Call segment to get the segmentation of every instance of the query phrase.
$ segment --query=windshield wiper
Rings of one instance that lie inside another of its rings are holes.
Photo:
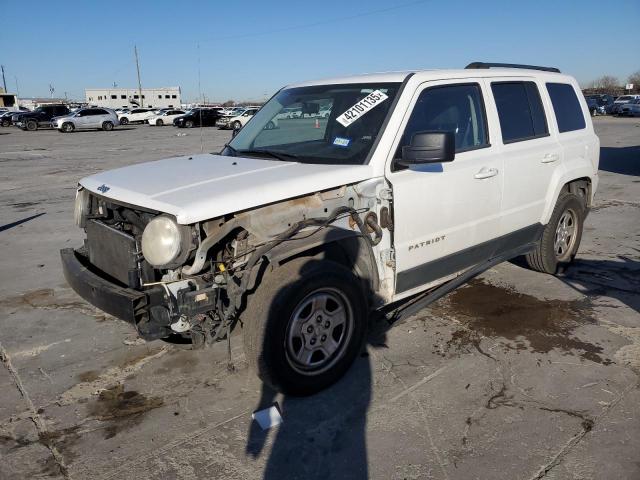
[[[256,149],[245,149],[241,150],[237,150],[236,153],[243,154],[249,154],[266,155],[281,161],[298,160],[299,156],[295,154],[283,152],[277,152],[268,150]]]

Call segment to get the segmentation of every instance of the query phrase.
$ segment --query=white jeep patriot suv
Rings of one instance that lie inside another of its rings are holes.
[[[522,255],[534,270],[554,274],[574,258],[598,181],[599,140],[594,133],[587,106],[575,80],[550,67],[475,63],[464,69],[371,74],[290,85],[276,93],[218,154],[199,154],[134,165],[83,178],[77,190],[75,222],[87,232],[83,248],[61,250],[65,278],[79,295],[106,312],[132,323],[142,338],[183,339],[198,347],[231,337],[232,328],[241,328],[246,358],[266,384],[289,394],[311,394],[335,382],[348,368],[361,348],[371,311],[406,305],[407,315],[497,263]],[[280,113],[293,108],[303,112],[303,118],[285,120]],[[304,116],[318,111],[320,106],[330,114],[323,118]],[[279,115],[278,128],[265,128]]]

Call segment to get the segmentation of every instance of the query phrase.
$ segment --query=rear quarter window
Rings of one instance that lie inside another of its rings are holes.
[[[536,83],[529,81],[510,81],[506,82],[492,82],[491,87],[498,112],[503,141],[505,144],[543,137],[548,135],[548,129],[544,110]]]
[[[574,89],[571,85],[559,83],[547,83],[546,87],[552,103],[558,127],[560,133],[584,129],[586,124],[580,104]]]

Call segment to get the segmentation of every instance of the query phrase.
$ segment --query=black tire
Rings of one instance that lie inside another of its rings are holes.
[[[341,378],[351,365],[359,352],[367,329],[367,304],[358,279],[350,270],[337,263],[300,258],[294,260],[272,271],[266,272],[257,290],[248,300],[247,307],[241,316],[245,354],[249,364],[257,373],[263,382],[278,391],[292,395],[311,395],[331,385]],[[324,358],[315,366],[304,366],[294,359],[296,338],[294,330],[297,324],[300,332],[298,339],[299,351],[304,355],[305,344],[317,345],[307,361],[312,362],[317,353]],[[336,305],[342,302],[345,320],[342,328],[329,325],[338,309],[331,310],[331,302]],[[324,352],[324,346],[331,348],[327,335],[333,338],[333,344],[338,345],[329,357]],[[325,306],[319,311],[327,313],[324,318],[314,309],[320,304]],[[318,296],[326,299],[322,302],[312,303]],[[308,317],[303,314],[309,306]]]
[[[129,121],[127,117],[122,117],[120,120],[120,124],[122,125],[126,125],[130,122]]]
[[[102,125],[102,130],[107,131],[112,131],[114,127],[114,125],[113,123],[109,121],[105,121]]]
[[[10,121],[8,120],[3,120],[1,124],[3,126],[1,127],[6,127],[10,126]]]
[[[185,127],[188,128],[192,128],[194,127],[194,123],[193,120],[187,120],[184,124]]]
[[[37,121],[33,120],[28,120],[25,125],[27,131],[35,131],[38,129],[38,125]]]
[[[156,121],[156,126],[163,126],[164,124],[163,120],[159,119],[157,120]]]
[[[275,123],[274,125],[273,121],[270,121],[266,124],[265,128],[266,130],[270,130],[275,129]]]
[[[525,261],[530,268],[537,271],[554,275],[562,272],[574,259],[580,244],[586,212],[586,207],[583,199],[573,193],[565,192],[559,196],[548,224],[544,228],[543,233],[534,251],[525,256]],[[568,247],[563,251],[557,251],[556,241],[560,223],[566,213],[573,217],[574,227],[574,232],[568,242]]]
[[[74,131],[75,127],[72,122],[66,122],[61,126],[60,131],[67,133],[70,133]]]
[[[232,129],[234,130],[238,130],[242,128],[242,125],[240,121],[234,121],[232,125]]]

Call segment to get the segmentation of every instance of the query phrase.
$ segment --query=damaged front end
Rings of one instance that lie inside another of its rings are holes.
[[[61,250],[65,277],[75,291],[98,308],[133,324],[141,337],[148,339],[178,337],[198,347],[226,338],[238,319],[250,293],[258,286],[265,268],[275,268],[278,264],[300,255],[344,255],[358,271],[359,276],[375,291],[380,281],[379,272],[385,265],[379,265],[374,250],[390,243],[390,235],[384,235],[384,229],[392,230],[388,195],[380,194],[386,187],[383,179],[372,179],[358,184],[345,186],[189,225],[179,225],[171,215],[121,203],[80,188],[76,203],[76,223],[85,229],[86,239],[83,248]]]

